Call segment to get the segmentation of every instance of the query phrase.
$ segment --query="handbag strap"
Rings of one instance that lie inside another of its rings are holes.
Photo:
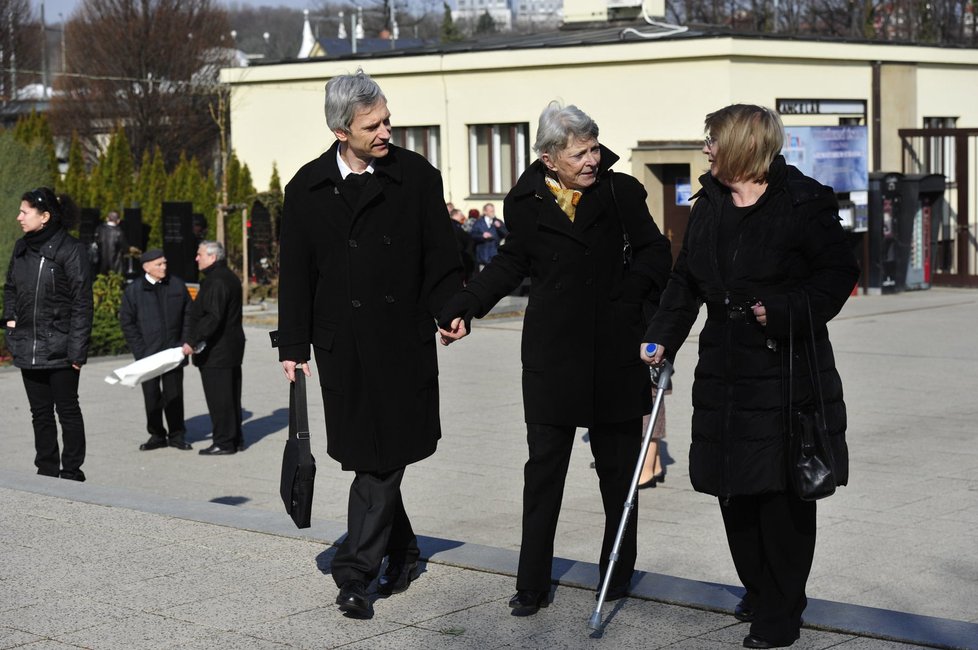
[[[788,315],[788,366],[787,389],[787,416],[788,424],[787,428],[789,439],[794,432],[793,429],[794,422],[793,411],[794,407],[793,398],[794,393],[793,389],[794,375],[793,367],[794,351],[794,328],[792,312],[789,304]]]
[[[627,229],[623,220],[614,185],[614,173],[610,168],[608,171],[608,181],[616,214],[622,227],[623,239],[623,247],[622,252],[624,268],[628,271],[631,261],[632,249]]]
[[[809,336],[806,342],[806,352],[813,389],[819,407],[818,412],[824,416],[825,412],[823,394],[821,384],[821,377],[818,364],[815,342],[813,320],[809,295],[805,291],[807,318],[808,318]]]
[[[306,379],[301,365],[297,364],[295,374],[295,381],[291,383],[290,392],[290,418],[289,437],[298,439],[299,460],[301,464],[308,464],[312,462],[311,458],[310,437],[308,421],[308,414],[306,396]]]

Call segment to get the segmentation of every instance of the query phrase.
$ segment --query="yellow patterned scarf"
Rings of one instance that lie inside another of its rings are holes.
[[[567,216],[572,223],[575,219],[576,209],[583,192],[571,189],[562,189],[558,181],[546,175],[545,181],[548,188],[554,196],[559,207]]]

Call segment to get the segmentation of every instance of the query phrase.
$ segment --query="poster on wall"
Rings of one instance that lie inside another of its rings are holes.
[[[785,128],[785,145],[782,152],[788,164],[798,167],[800,171],[824,184],[832,187],[836,193],[868,191],[868,132],[866,126],[803,126]]]

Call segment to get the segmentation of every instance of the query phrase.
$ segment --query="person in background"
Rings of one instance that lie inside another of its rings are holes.
[[[119,317],[122,330],[130,349],[137,360],[168,349],[181,346],[188,337],[190,307],[192,302],[183,280],[167,274],[167,261],[161,249],[151,249],[140,256],[144,276],[126,287],[120,307]],[[191,445],[185,441],[185,427],[183,397],[183,365],[141,384],[147,417],[147,429],[151,437],[138,448],[144,451],[170,446],[182,450],[191,450]],[[165,414],[169,433],[162,423]]]
[[[474,243],[472,239],[464,229],[464,225],[466,220],[464,213],[458,209],[453,209],[450,214],[457,244],[463,267],[463,281],[466,282],[471,278],[475,271],[476,266],[474,252]]]
[[[473,317],[482,317],[526,278],[532,276],[522,338],[523,392],[529,458],[524,469],[522,538],[515,594],[509,602],[515,616],[532,615],[549,603],[555,535],[576,428],[588,428],[606,518],[599,564],[603,580],[642,443],[641,417],[651,409],[649,371],[633,354],[645,328],[645,302],[655,302],[666,282],[671,264],[670,242],[660,232],[648,211],[645,188],[632,176],[610,171],[619,157],[598,142],[598,124],[579,108],[552,102],[541,114],[534,149],[539,157],[523,174],[504,200],[510,235],[498,255],[445,306],[439,318],[442,341],[446,345],[466,335]],[[628,594],[637,553],[637,510],[633,510],[606,597],[612,601]]]
[[[120,218],[118,212],[112,211],[107,214],[105,222],[99,224],[96,229],[95,239],[98,249],[98,274],[104,274],[112,271],[122,274],[126,269],[125,259],[129,251],[129,245],[120,224]]]
[[[709,160],[709,172],[700,177],[702,188],[695,196],[682,248],[658,309],[643,339],[658,346],[651,357],[642,342],[638,356],[655,367],[678,352],[705,303],[708,317],[698,340],[699,357],[692,390],[693,411],[689,474],[694,490],[717,496],[734,565],[747,593],[733,612],[739,620],[752,622],[743,647],[769,648],[790,646],[798,637],[807,600],[805,588],[813,560],[816,535],[816,502],[798,499],[787,484],[786,423],[795,405],[786,404],[786,385],[791,381],[797,402],[813,403],[813,389],[803,352],[795,355],[795,377],[787,377],[790,321],[794,330],[796,350],[805,350],[804,342],[814,337],[825,406],[825,419],[839,485],[847,483],[846,414],[841,380],[835,366],[826,324],[841,310],[859,276],[859,269],[838,216],[838,204],[834,191],[787,164],[781,154],[785,130],[777,113],[769,108],[736,103],[706,116],[704,153]]]
[[[355,475],[349,492],[348,533],[332,561],[331,574],[339,589],[335,604],[351,617],[369,618],[373,611],[366,589],[388,560],[376,590],[386,596],[406,591],[419,573],[419,547],[402,498],[401,483],[407,466],[434,454],[441,434],[434,316],[447,299],[462,286],[460,260],[450,221],[446,217],[440,173],[422,156],[391,144],[390,112],[384,94],[374,80],[361,72],[333,77],[326,85],[325,111],[327,124],[337,141],[320,157],[303,166],[285,188],[280,247],[281,255],[278,343],[279,356],[286,379],[294,381],[298,363],[308,377],[311,345],[317,363],[325,407],[327,452]]]
[[[86,454],[85,426],[77,395],[81,368],[86,362],[93,320],[93,302],[89,260],[86,247],[68,233],[79,217],[77,206],[67,195],[57,196],[49,187],[40,187],[23,194],[17,219],[25,236],[16,241],[8,268],[4,290],[3,316],[6,326],[6,341],[16,367],[20,368],[31,411],[36,451],[35,464],[39,475],[82,481],[86,478],[81,468]],[[59,448],[55,410],[61,425],[63,448]]]
[[[484,206],[482,216],[474,221],[469,234],[475,245],[475,258],[480,270],[486,266],[498,253],[502,241],[509,232],[505,224],[495,216],[494,204],[488,203]]]
[[[242,325],[242,285],[236,274],[226,265],[224,245],[214,241],[204,241],[199,245],[196,258],[198,267],[203,275],[199,291],[189,311],[190,324],[183,348],[185,355],[193,354],[193,364],[198,367],[213,428],[212,445],[197,452],[202,455],[230,455],[244,450],[241,397],[242,389],[242,365],[245,343],[245,337]]]

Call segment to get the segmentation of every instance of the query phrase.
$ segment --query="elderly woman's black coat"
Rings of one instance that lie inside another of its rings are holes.
[[[66,368],[74,364],[81,365],[86,362],[93,320],[93,303],[91,279],[85,246],[58,225],[56,232],[35,251],[22,237],[15,243],[6,278],[3,309],[4,321],[16,321],[16,327],[6,329],[6,340],[16,367],[26,369]]]
[[[785,439],[786,373],[790,313],[795,334],[794,402],[811,402],[811,384],[803,346],[809,335],[806,299],[810,300],[827,421],[839,485],[847,482],[846,414],[841,384],[825,324],[839,312],[857,281],[859,269],[839,220],[837,200],[831,188],[805,176],[778,156],[770,166],[767,190],[739,224],[736,240],[726,242],[727,272],[721,275],[717,244],[723,200],[729,200],[729,190],[707,173],[700,180],[704,188],[696,195],[682,249],[659,308],[645,336],[645,341],[663,344],[669,355],[674,355],[688,335],[702,303],[707,304],[708,318],[699,339],[699,358],[694,377],[690,477],[695,490],[722,497],[785,491],[786,485]],[[758,300],[767,308],[767,326],[756,323],[749,306]]]
[[[522,338],[524,416],[529,423],[586,427],[598,423],[624,422],[651,410],[649,371],[639,360],[638,351],[645,325],[643,309],[656,301],[666,283],[671,264],[670,245],[648,212],[644,187],[631,176],[609,171],[619,157],[602,146],[599,179],[580,199],[573,223],[560,209],[545,184],[545,166],[539,161],[532,163],[506,197],[504,215],[510,234],[494,260],[470,281],[456,306],[468,301],[480,317],[528,276],[531,280]],[[626,269],[623,254],[625,232],[631,247],[631,263]]]
[[[417,153],[391,146],[387,155],[377,159],[354,210],[340,192],[343,182],[336,160],[336,144],[318,159],[302,167],[286,188],[281,234],[278,342],[281,360],[308,361],[310,343],[315,347],[325,404],[328,453],[348,470],[382,472],[418,461],[434,453],[440,434],[438,379],[434,316],[444,302],[462,286],[461,264],[450,220],[446,212],[441,174]]]

